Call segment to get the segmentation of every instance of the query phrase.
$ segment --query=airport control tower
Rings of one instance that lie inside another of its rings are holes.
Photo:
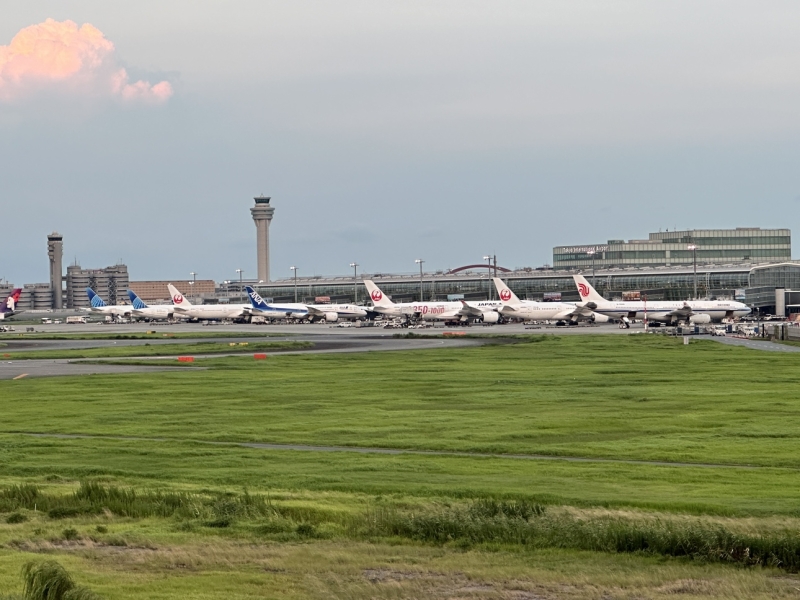
[[[255,202],[255,206],[250,210],[257,229],[257,280],[266,282],[270,281],[269,270],[269,228],[275,209],[270,206],[270,197],[259,196],[254,198]]]
[[[52,308],[57,309],[63,308],[62,264],[63,248],[63,238],[61,234],[54,232],[48,235],[48,254],[50,262],[50,287],[52,295]]]

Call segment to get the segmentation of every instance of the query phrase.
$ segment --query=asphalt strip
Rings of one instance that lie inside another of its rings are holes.
[[[364,454],[435,456],[467,458],[478,458],[547,461],[559,461],[585,463],[602,463],[709,469],[717,468],[754,470],[759,469],[786,468],[792,467],[770,467],[751,465],[733,464],[694,463],[584,457],[529,454],[508,454],[428,450],[415,450],[373,447],[327,446],[321,446],[298,444],[279,444],[248,442],[235,442],[164,438],[148,438],[121,436],[109,436],[77,434],[38,433],[32,432],[0,432],[5,435],[22,435],[41,438],[76,439],[172,443],[191,443],[218,446],[223,446],[280,451],[323,452],[340,452]]]

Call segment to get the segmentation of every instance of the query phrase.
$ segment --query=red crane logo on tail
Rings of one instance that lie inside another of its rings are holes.
[[[500,293],[500,297],[502,301],[508,301],[510,300],[512,295],[510,290],[506,289],[503,289]]]
[[[182,295],[178,294],[176,294],[173,298],[173,302],[174,304],[178,304],[182,303],[184,299]]]
[[[376,289],[376,290],[372,291],[371,293],[371,297],[374,302],[378,302],[382,299],[383,295],[381,291]]]
[[[589,296],[589,289],[587,285],[581,282],[578,286],[580,295],[585,298]]]

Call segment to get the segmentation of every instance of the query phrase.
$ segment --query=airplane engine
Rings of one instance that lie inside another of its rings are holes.
[[[711,317],[707,314],[696,314],[689,317],[689,322],[693,324],[706,324],[711,322]]]
[[[597,323],[606,323],[610,320],[608,316],[596,313],[593,313],[593,317],[592,322]]]
[[[482,321],[485,323],[498,323],[500,319],[499,313],[493,311],[491,312],[484,312]]]
[[[326,322],[337,322],[339,317],[337,312],[326,312],[325,314],[325,318]]]

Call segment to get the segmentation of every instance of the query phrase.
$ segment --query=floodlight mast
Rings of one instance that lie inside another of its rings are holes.
[[[592,264],[592,286],[596,289],[595,266],[595,260],[596,250],[594,249],[585,251],[587,255],[591,256]]]
[[[353,262],[348,265],[354,269],[354,304],[357,304],[358,290],[357,269],[360,265],[355,262]]]
[[[696,253],[697,245],[693,243],[687,246],[688,250],[692,250],[693,256],[693,271],[694,275],[693,290],[693,300],[697,300],[697,274]]]
[[[242,275],[244,270],[240,269],[236,269],[235,272],[239,273],[239,280],[240,284],[239,289],[239,295],[240,297],[244,297],[243,284]]]
[[[420,302],[424,302],[423,293],[423,263],[426,262],[422,259],[415,259],[415,264],[419,264],[420,270]]]

